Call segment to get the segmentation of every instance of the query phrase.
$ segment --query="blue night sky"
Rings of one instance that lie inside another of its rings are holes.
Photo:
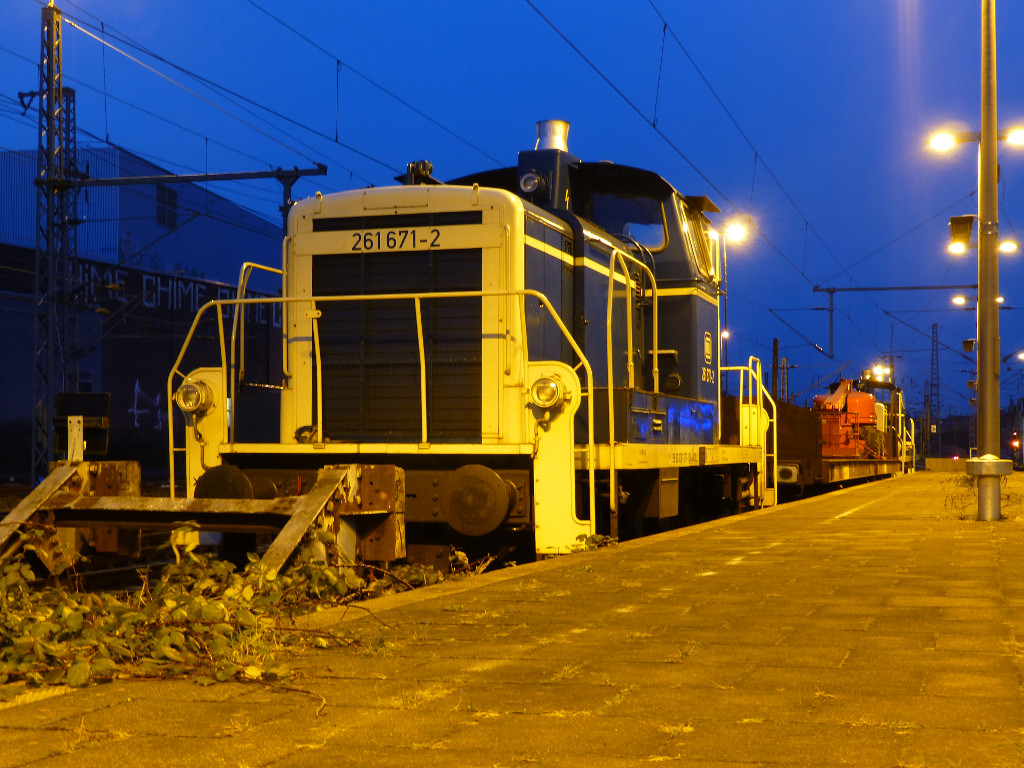
[[[64,84],[76,88],[80,147],[111,141],[176,173],[260,170],[325,163],[331,172],[296,185],[295,197],[390,182],[412,160],[429,159],[441,179],[515,163],[517,151],[533,147],[537,119],[570,120],[569,149],[582,160],[607,160],[656,170],[685,194],[707,194],[722,210],[718,223],[733,215],[752,218],[760,235],[729,249],[730,363],[755,355],[769,365],[774,336],[791,364],[790,391],[808,398],[841,367],[850,376],[891,352],[912,413],[919,413],[929,372],[932,323],[938,324],[942,410],[966,414],[971,362],[960,355],[961,339],[974,336],[974,312],[952,309],[953,291],[837,292],[833,359],[813,347],[829,348],[826,296],[812,288],[975,284],[976,252],[957,258],[946,254],[948,216],[977,212],[976,148],[964,144],[952,158],[927,154],[923,142],[932,128],[947,124],[975,132],[979,122],[980,3],[957,0],[818,0],[685,2],[681,0],[464,0],[296,3],[277,0],[65,0],[58,5],[70,21],[114,45],[119,51],[64,23]],[[0,37],[0,149],[32,149],[36,142],[36,112],[22,116],[16,93],[37,89],[41,4],[35,0],[6,0]],[[998,10],[1000,127],[1024,118],[1024,47],[1012,45],[1024,28],[1024,6],[1003,1]],[[1001,258],[1000,286],[1010,308],[1000,313],[1003,356],[1024,345],[1024,254]],[[1024,158],[1001,146],[1000,221],[1002,235],[1024,235],[1024,212],[1016,184],[1024,185]],[[272,180],[218,185],[217,192],[277,222],[281,187]],[[1003,401],[1024,397],[1021,362],[1011,356],[1002,373]]]

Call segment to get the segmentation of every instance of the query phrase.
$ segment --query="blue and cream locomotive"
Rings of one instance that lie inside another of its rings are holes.
[[[709,215],[718,211],[706,197],[683,196],[656,173],[607,162],[583,162],[568,152],[566,122],[540,122],[536,148],[519,153],[518,166],[486,171],[441,185],[426,162],[411,164],[403,185],[319,195],[293,205],[283,251],[280,343],[264,381],[250,381],[244,365],[244,313],[238,313],[231,342],[221,344],[219,363],[178,376],[176,402],[188,415],[183,444],[190,496],[295,496],[311,485],[321,466],[393,466],[404,479],[404,524],[410,558],[432,561],[450,545],[496,547],[527,542],[539,556],[569,551],[593,533],[625,536],[773,501],[773,450],[768,446],[773,405],[763,389],[758,361],[723,370],[720,339],[721,253]],[[723,396],[723,375],[729,375],[731,397]]]

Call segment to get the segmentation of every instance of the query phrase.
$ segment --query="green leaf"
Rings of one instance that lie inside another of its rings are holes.
[[[158,653],[168,660],[179,662],[184,662],[184,658],[179,650],[168,644],[161,646],[154,651],[154,657]]]
[[[289,677],[291,673],[290,667],[283,663],[279,663],[268,667],[263,672],[263,679],[270,681],[283,679]]]
[[[65,627],[69,632],[76,633],[80,632],[84,623],[84,615],[80,612],[75,611],[69,614],[65,620]]]
[[[263,671],[262,667],[255,665],[248,665],[243,668],[241,674],[246,679],[256,680],[261,679],[263,675]]]
[[[233,679],[234,677],[241,669],[238,665],[232,664],[228,664],[214,669],[214,676],[218,681],[223,682]]]
[[[81,687],[85,685],[89,682],[91,675],[91,667],[88,662],[80,661],[72,665],[68,671],[67,676],[67,684],[73,687]]]
[[[99,658],[94,661],[92,665],[92,678],[112,678],[116,673],[117,667],[115,662],[108,658]]]
[[[225,616],[225,612],[223,608],[216,604],[207,603],[203,605],[200,611],[200,618],[202,621],[215,622],[220,622],[224,620]]]

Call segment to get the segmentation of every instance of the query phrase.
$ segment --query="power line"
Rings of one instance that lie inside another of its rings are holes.
[[[349,64],[333,53],[264,8],[252,0],[246,0],[249,4],[286,29],[340,65],[345,67],[360,78],[387,95],[402,105],[428,121],[498,165],[502,162],[454,131]]]
[[[228,98],[235,101],[236,105],[241,102],[323,139],[378,165],[393,173],[400,173],[400,169],[382,160],[313,128],[306,124],[268,107],[259,101],[248,97],[171,61],[129,38],[111,27],[106,26],[104,31],[106,35],[124,45],[132,48],[170,67]],[[182,88],[245,124],[250,125],[237,116],[218,106],[184,86],[178,85]],[[253,129],[283,146],[289,147],[279,140],[257,128]],[[86,33],[92,37],[108,45],[95,34]],[[308,145],[302,144],[311,151],[317,151]],[[312,162],[317,162],[313,157],[305,156]],[[252,110],[246,109],[251,114],[256,116]],[[288,137],[293,141],[298,141],[292,136]],[[264,118],[258,118],[270,125]],[[345,166],[350,173],[356,173]],[[370,179],[360,178],[370,183]],[[170,80],[166,75],[159,75]],[[129,58],[135,60],[130,55],[126,54]],[[89,26],[82,21],[83,26]],[[141,65],[148,68],[146,64]]]
[[[280,140],[248,122],[237,115],[203,96],[197,92],[119,48],[76,23],[65,15],[64,20],[68,25],[97,41],[103,46],[108,47],[147,70],[205,103],[213,108],[234,119],[257,133],[291,151],[296,151]],[[318,161],[308,155],[305,159],[314,163]]]

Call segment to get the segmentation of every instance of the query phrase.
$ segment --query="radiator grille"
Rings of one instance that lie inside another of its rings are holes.
[[[329,439],[349,441],[418,442],[421,438],[420,372],[415,311],[412,300],[355,302],[323,302],[317,305],[322,312],[319,329],[324,380],[323,432]],[[481,435],[481,299],[477,298],[421,300],[425,352],[428,434],[430,442],[477,442]],[[481,251],[477,249],[314,256],[312,289],[317,296],[481,290]]]

